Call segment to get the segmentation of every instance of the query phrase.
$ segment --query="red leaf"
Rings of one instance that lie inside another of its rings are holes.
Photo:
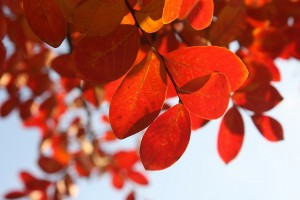
[[[135,193],[136,192],[132,191],[127,195],[126,200],[135,200]]]
[[[232,107],[232,108],[228,110],[222,120],[220,127],[218,139],[218,151],[222,159],[225,163],[228,163],[236,157],[240,150],[243,142],[244,136],[244,126],[242,117],[236,107]]]
[[[236,104],[242,107],[257,113],[261,113],[269,110],[276,106],[277,104],[281,102],[283,98],[282,97],[277,90],[277,89],[268,83],[259,83],[255,84],[252,84],[234,93],[233,97],[232,98]]]
[[[197,116],[192,113],[190,113],[191,120],[191,124],[192,130],[196,130],[206,125],[209,121],[209,120],[204,119]]]
[[[6,34],[7,28],[7,24],[3,15],[1,11],[0,16],[0,41],[3,39]]]
[[[112,176],[112,182],[113,186],[117,189],[119,189],[123,188],[124,184],[124,179],[122,175],[117,172],[119,171],[113,171]]]
[[[229,82],[231,87],[231,91],[234,91],[241,86],[246,79],[248,75],[248,71],[246,67],[240,59],[232,52],[225,48],[213,46],[199,46],[195,47],[190,47],[179,49],[169,53],[165,57],[166,63],[168,68],[176,82],[178,87],[181,87],[187,83],[192,80],[203,76],[212,74],[214,72],[219,72],[225,75]]]
[[[165,98],[167,89],[166,82],[166,72],[161,63],[154,53],[150,51],[147,57],[145,57],[141,63],[132,68],[126,76],[114,95],[111,101],[109,116],[112,128],[116,136],[121,139],[128,137],[142,130],[151,124],[159,114],[163,105]]]
[[[197,3],[197,0],[183,0],[181,6],[179,17],[181,19],[186,18],[191,11]]]
[[[77,72],[78,76],[83,80],[97,84],[101,84],[110,82],[119,78],[126,73],[134,62],[139,48],[140,39],[140,35],[137,28],[135,26],[127,25],[120,25],[119,28],[110,34],[105,36],[86,37],[81,40],[76,47],[74,51],[73,58]]]
[[[57,161],[54,159],[53,158],[41,155],[38,160],[38,164],[41,169],[45,172],[50,173],[55,173],[59,171],[63,168],[63,165],[62,165]]]
[[[193,28],[197,30],[201,30],[207,27],[211,24],[213,15],[214,8],[214,4],[213,0],[199,0],[197,4],[194,7],[189,14],[187,18]]]
[[[5,64],[4,66],[6,55],[6,50],[2,42],[0,42],[0,77],[1,77],[5,69]]]
[[[38,1],[34,0],[23,0],[23,3],[25,15],[30,26],[35,34],[48,44],[54,47],[58,47],[61,44],[65,37],[67,32],[67,25],[65,17],[56,3],[55,0],[42,0]]]
[[[27,192],[25,191],[13,191],[9,192],[5,194],[4,198],[9,199],[18,199],[23,197],[27,195]]]
[[[227,109],[230,98],[230,87],[227,78],[223,74],[217,73],[213,73],[207,81],[207,76],[202,77],[191,81],[185,85],[181,89],[180,87],[179,95],[182,101],[188,110],[200,117],[206,119],[215,119],[221,117]],[[202,82],[205,78],[204,83]]]
[[[134,150],[132,151],[120,151],[118,152],[113,156],[115,160],[117,166],[121,168],[130,169],[132,168],[135,163],[139,160],[139,157],[136,151]]]
[[[61,76],[67,77],[70,78],[76,78],[76,76],[73,63],[71,61],[71,55],[69,54],[61,54],[63,55],[58,56],[54,59],[53,59],[51,63],[51,67]]]
[[[127,175],[129,179],[130,179],[135,182],[141,185],[146,185],[148,184],[148,180],[147,179],[144,175],[139,172],[135,171],[129,171]]]
[[[25,186],[26,190],[31,191],[37,190],[41,191],[45,190],[50,186],[51,182],[47,181],[49,180],[38,179],[29,173],[25,171],[23,171],[20,173],[20,177]]]
[[[268,140],[274,142],[279,141],[284,139],[282,126],[281,125],[278,121],[271,117],[258,114],[252,116],[252,119],[255,125],[262,135]]]
[[[189,142],[191,131],[191,126],[190,117],[188,112],[182,104],[178,104],[173,107],[158,117],[149,127],[143,137],[141,142],[140,153],[142,163],[147,170],[161,170],[171,166],[173,164],[181,157],[185,150]]]
[[[9,115],[17,105],[19,101],[17,97],[12,96],[8,99],[1,105],[0,110],[0,115],[1,117],[5,117]]]

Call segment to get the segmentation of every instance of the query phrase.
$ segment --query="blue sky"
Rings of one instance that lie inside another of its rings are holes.
[[[200,199],[209,200],[254,200],[280,200],[284,199],[293,200],[300,200],[300,130],[298,126],[300,117],[300,62],[294,60],[289,62],[277,61],[282,75],[282,82],[275,84],[284,98],[283,102],[268,114],[280,121],[284,128],[285,140],[277,143],[270,143],[262,137],[253,125],[248,116],[243,113],[246,126],[246,136],[241,152],[235,160],[226,166],[219,157],[217,151],[217,134],[220,121],[218,120],[210,123],[202,129],[193,133],[189,146],[181,159],[173,166],[163,171],[147,173],[150,180],[150,185],[146,187],[139,187],[137,195],[138,199],[159,200],[164,200],[168,199],[177,200],[187,199],[192,200]],[[0,195],[11,189],[21,188],[18,178],[18,171],[25,169],[40,175],[35,160],[37,156],[38,140],[39,132],[34,129],[24,129],[18,119],[17,114],[13,113],[8,118],[0,119],[0,169]],[[114,200],[123,199],[124,195],[133,185],[126,185],[125,192],[119,192],[112,188],[108,177],[95,177],[90,180],[79,180],[79,192],[75,200],[103,199]],[[5,94],[0,90],[0,102],[5,99]],[[122,143],[129,142],[123,139]]]

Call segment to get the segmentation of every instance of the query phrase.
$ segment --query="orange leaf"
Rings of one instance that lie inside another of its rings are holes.
[[[166,95],[167,88],[166,83],[166,72],[161,63],[154,53],[151,50],[146,57],[137,65],[131,69],[119,87],[111,100],[110,111],[109,115],[113,131],[118,138],[122,139],[132,135],[142,130],[151,124],[159,114],[163,105]]]
[[[268,83],[262,83],[252,84],[235,92],[232,98],[236,104],[242,107],[257,113],[261,113],[269,110],[276,106],[277,104],[281,102],[283,98],[277,90],[277,89]]]
[[[79,3],[76,7],[73,12],[73,22],[76,28],[83,33],[94,36],[96,35],[103,36],[108,34],[115,30],[119,25],[126,14],[126,6],[125,1],[121,0],[84,0]]]
[[[201,30],[207,27],[211,24],[212,18],[213,17],[214,5],[213,0],[200,0],[194,7],[191,11],[187,17],[188,20],[193,28],[197,30]]]
[[[142,163],[147,170],[161,170],[171,166],[181,157],[185,150],[189,142],[191,131],[191,126],[190,117],[188,112],[182,104],[178,104],[173,107],[158,117],[149,127],[143,137],[141,142],[140,153]]]
[[[206,119],[215,119],[221,117],[226,110],[230,99],[230,87],[227,78],[223,74],[217,73],[213,73],[205,83],[201,83],[203,79],[207,79],[206,76],[201,77],[197,79],[191,81],[179,89],[179,95],[183,103],[188,110],[200,117]]]
[[[180,13],[180,10],[182,3],[185,0],[165,0],[165,4],[163,10],[162,20],[164,24],[166,24],[170,23],[174,20],[178,18]]]
[[[236,157],[240,150],[243,142],[244,136],[244,126],[242,117],[236,107],[232,107],[232,108],[228,110],[222,120],[219,131],[218,140],[218,151],[222,159],[225,163],[228,163]]]
[[[268,140],[274,142],[279,141],[284,139],[283,136],[283,130],[281,125],[278,121],[273,118],[259,114],[257,114],[252,116],[252,119],[255,125],[262,135]]]
[[[162,17],[163,10],[164,6],[165,0],[154,0],[156,1],[152,1],[146,5],[146,6],[139,10],[138,9],[135,13],[135,16],[140,26],[144,31],[148,33],[152,33],[157,31],[163,26]]]
[[[57,47],[61,44],[65,37],[67,32],[67,25],[66,20],[62,12],[54,0],[42,0],[38,1],[34,0],[23,0],[24,11],[28,22],[34,33],[42,40],[53,47]]]
[[[225,48],[213,46],[199,46],[195,47],[191,47],[179,49],[172,52],[166,55],[166,62],[167,66],[176,82],[178,87],[181,87],[186,84],[191,80],[201,77],[205,75],[209,75],[215,72],[219,72],[225,75],[229,82],[231,87],[231,91],[235,91],[246,79],[248,75],[248,71],[246,67],[240,59],[232,52]]]
[[[183,19],[186,18],[191,11],[197,3],[198,0],[182,0],[181,8],[180,10],[179,19]]]
[[[74,51],[73,58],[78,75],[82,79],[86,81],[91,82],[95,84],[101,84],[110,82],[119,78],[126,73],[134,62],[139,48],[140,39],[140,35],[137,28],[135,26],[127,25],[122,25],[116,30],[109,35],[103,36],[85,37],[79,42]]]

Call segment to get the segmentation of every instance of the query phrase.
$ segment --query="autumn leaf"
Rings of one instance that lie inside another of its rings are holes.
[[[73,11],[73,22],[76,28],[83,33],[93,36],[103,36],[108,34],[115,30],[119,25],[126,13],[126,5],[124,0],[111,1],[105,0],[82,0],[76,7]]]
[[[242,146],[243,141],[244,137],[244,126],[242,117],[236,107],[231,107],[226,113],[222,120],[219,131],[218,140],[218,150],[219,154],[224,162],[228,163],[234,159],[238,154]]]
[[[216,22],[210,27],[209,36],[210,41],[215,45],[222,46],[228,46],[228,44],[234,40],[243,33],[243,31],[247,29],[246,22],[246,11],[244,7],[242,6],[237,7],[229,6],[225,6],[218,15]]]
[[[223,74],[217,73],[213,73],[204,84],[201,82],[201,78],[190,82],[179,89],[179,95],[183,103],[189,111],[204,119],[215,119],[221,117],[226,110],[229,102],[230,96],[230,87],[227,78]],[[202,79],[207,79],[205,75]]]
[[[165,4],[163,10],[162,21],[164,24],[168,24],[170,23],[179,17],[181,7],[184,0],[165,0]]]
[[[54,0],[42,0],[38,1],[34,0],[23,0],[24,12],[27,20],[34,33],[42,40],[48,44],[54,47],[60,46],[66,35],[67,31],[67,25],[65,17],[60,9]]]
[[[73,54],[73,59],[78,77],[86,81],[91,82],[95,84],[101,84],[110,82],[119,78],[126,73],[134,62],[139,48],[140,39],[140,35],[137,28],[135,26],[127,25],[120,25],[119,28],[110,34],[105,36],[86,37],[81,40],[76,47]]]
[[[166,73],[161,62],[157,57],[153,51],[149,51],[148,55],[137,65],[131,69],[124,79],[111,100],[110,111],[109,115],[112,128],[116,136],[122,139],[127,137],[142,130],[151,124],[161,111],[166,95],[167,88],[166,83],[167,80]]]
[[[263,83],[260,83],[252,84],[235,92],[232,97],[232,98],[236,105],[238,105],[249,110],[253,111],[257,113],[261,113],[269,110],[276,106],[277,104],[281,102],[283,98],[277,90],[277,89],[272,86],[271,84],[262,82]]]
[[[5,69],[4,62],[5,64],[6,50],[2,42],[0,42],[0,77],[1,77]]]
[[[173,107],[158,117],[149,127],[145,133],[143,137],[141,142],[140,153],[142,163],[146,170],[161,170],[169,167],[175,163],[182,155],[186,149],[189,142],[191,130],[191,126],[190,117],[188,112],[182,104],[178,104]]]
[[[162,17],[163,10],[164,6],[165,0],[154,0],[156,1],[152,1],[146,5],[146,6],[141,9],[136,11],[135,14],[135,16],[138,22],[140,27],[146,32],[148,33],[152,33],[157,31],[163,26]]]
[[[182,0],[181,8],[180,10],[179,19],[183,19],[187,17],[188,15],[192,10],[196,4],[197,4],[198,0]]]
[[[205,75],[209,75],[214,72],[218,72],[224,74],[227,78],[230,84],[231,91],[234,91],[241,86],[246,79],[248,75],[248,71],[246,67],[240,59],[232,52],[225,48],[213,46],[199,46],[195,47],[190,47],[179,49],[169,53],[165,56],[166,64],[172,75],[179,87],[181,87],[187,83],[191,80],[201,77]]]
[[[268,140],[274,142],[279,141],[284,139],[283,134],[283,130],[281,125],[278,121],[271,117],[265,115],[257,114],[251,117],[255,125],[262,135],[264,137]]]
[[[212,21],[214,8],[214,4],[213,0],[199,0],[198,2],[190,12],[188,16],[187,15],[187,19],[193,28],[197,30],[201,30],[208,27],[211,23]]]

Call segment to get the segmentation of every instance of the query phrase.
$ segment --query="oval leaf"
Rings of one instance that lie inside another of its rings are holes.
[[[73,22],[76,28],[83,33],[94,36],[96,35],[103,36],[113,31],[118,27],[126,13],[126,6],[125,1],[121,0],[112,1],[110,0],[86,0],[80,2],[76,7],[73,12]]]
[[[240,150],[241,149],[244,137],[244,126],[242,117],[236,107],[232,107],[232,108],[228,110],[222,120],[219,131],[218,140],[218,150],[219,154],[224,162],[228,163],[236,157]]]
[[[201,83],[202,80],[196,79],[200,81],[196,82],[194,81],[192,85],[188,84],[179,89],[179,95],[183,103],[189,111],[204,119],[215,119],[221,117],[227,109],[230,98],[230,87],[227,78],[223,74],[217,73],[213,73],[205,84]],[[189,90],[192,93],[188,93]]]
[[[187,18],[193,28],[197,30],[201,30],[207,27],[211,24],[213,15],[214,8],[214,4],[213,0],[200,0],[194,7],[189,14]]]
[[[161,63],[154,53],[151,50],[146,57],[128,73],[111,100],[110,111],[110,120],[112,128],[116,136],[121,139],[125,138],[142,130],[151,124],[159,114],[165,100],[167,88],[166,83],[167,79],[166,76],[166,72]]]
[[[276,106],[277,104],[281,102],[283,98],[277,90],[277,89],[268,83],[259,83],[257,84],[252,84],[234,93],[232,97],[233,101],[238,105],[242,107],[257,113],[261,113],[269,110]]]
[[[191,131],[191,127],[190,116],[188,112],[182,104],[178,104],[173,107],[158,117],[150,126],[147,130],[143,137],[141,142],[140,153],[142,163],[146,170],[161,170],[171,166],[173,164],[181,157],[185,150],[189,142]]]
[[[135,26],[127,25],[122,25],[116,30],[111,34],[106,36],[86,37],[82,39],[76,47],[73,56],[73,60],[75,64],[77,75],[82,79],[86,81],[91,82],[95,84],[101,84],[110,82],[119,78],[126,73],[134,62],[139,48],[140,36],[138,30]]]
[[[61,170],[64,166],[59,163],[59,162],[54,159],[50,157],[44,156],[40,156],[38,160],[38,164],[39,166],[44,172],[49,173],[55,173]]]
[[[230,84],[231,91],[235,91],[246,79],[248,75],[248,71],[246,67],[240,59],[232,52],[225,48],[213,46],[199,46],[195,47],[190,47],[179,49],[169,53],[165,56],[166,64],[169,70],[176,82],[178,87],[181,87],[186,84],[191,80],[201,77],[205,75],[209,75],[215,72],[219,72],[224,74],[227,78]]]
[[[279,141],[284,139],[283,134],[283,130],[281,125],[278,121],[271,117],[258,114],[251,117],[255,125],[262,135],[263,136],[268,140],[274,142]]]
[[[57,47],[61,44],[65,37],[67,32],[67,23],[65,17],[56,3],[55,0],[38,0],[40,1],[32,0],[23,0],[24,12],[27,20],[34,33],[42,40],[53,47]]]

